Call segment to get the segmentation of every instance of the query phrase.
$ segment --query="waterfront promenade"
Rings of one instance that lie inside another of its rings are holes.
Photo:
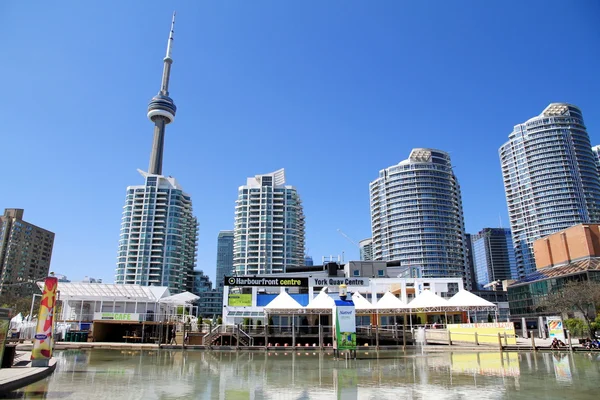
[[[17,350],[14,362],[12,368],[4,368],[0,369],[0,394],[16,390],[41,380],[51,374],[56,369],[56,361],[53,357],[49,363],[49,367],[31,367],[31,353],[28,351]]]

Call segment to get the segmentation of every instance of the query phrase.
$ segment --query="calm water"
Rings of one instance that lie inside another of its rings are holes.
[[[358,353],[359,360],[335,360],[332,355],[308,352],[269,352],[144,351],[93,350],[91,351],[57,351],[58,367],[51,377],[12,395],[12,398],[82,399],[232,399],[437,399],[596,399],[600,398],[600,354],[502,353],[450,353],[380,352]]]

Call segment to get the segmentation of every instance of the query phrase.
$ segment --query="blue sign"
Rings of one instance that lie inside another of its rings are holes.
[[[49,337],[45,334],[37,334],[33,337],[35,337],[35,339],[40,340],[44,340],[48,338]]]

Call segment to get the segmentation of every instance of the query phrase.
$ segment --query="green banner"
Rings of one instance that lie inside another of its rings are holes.
[[[229,294],[228,297],[228,305],[231,306],[252,306],[252,294]]]
[[[335,337],[334,338],[334,349],[343,350],[356,350],[357,345],[356,338],[355,311],[354,305],[350,302],[343,302],[348,303],[351,305],[338,305],[343,301],[337,299],[334,312]]]

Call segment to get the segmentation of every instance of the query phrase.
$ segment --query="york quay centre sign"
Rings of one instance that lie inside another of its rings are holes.
[[[310,278],[310,286],[338,286],[344,283],[346,286],[359,287],[367,287],[371,284],[369,278],[362,278],[332,277],[326,277],[322,278]]]

